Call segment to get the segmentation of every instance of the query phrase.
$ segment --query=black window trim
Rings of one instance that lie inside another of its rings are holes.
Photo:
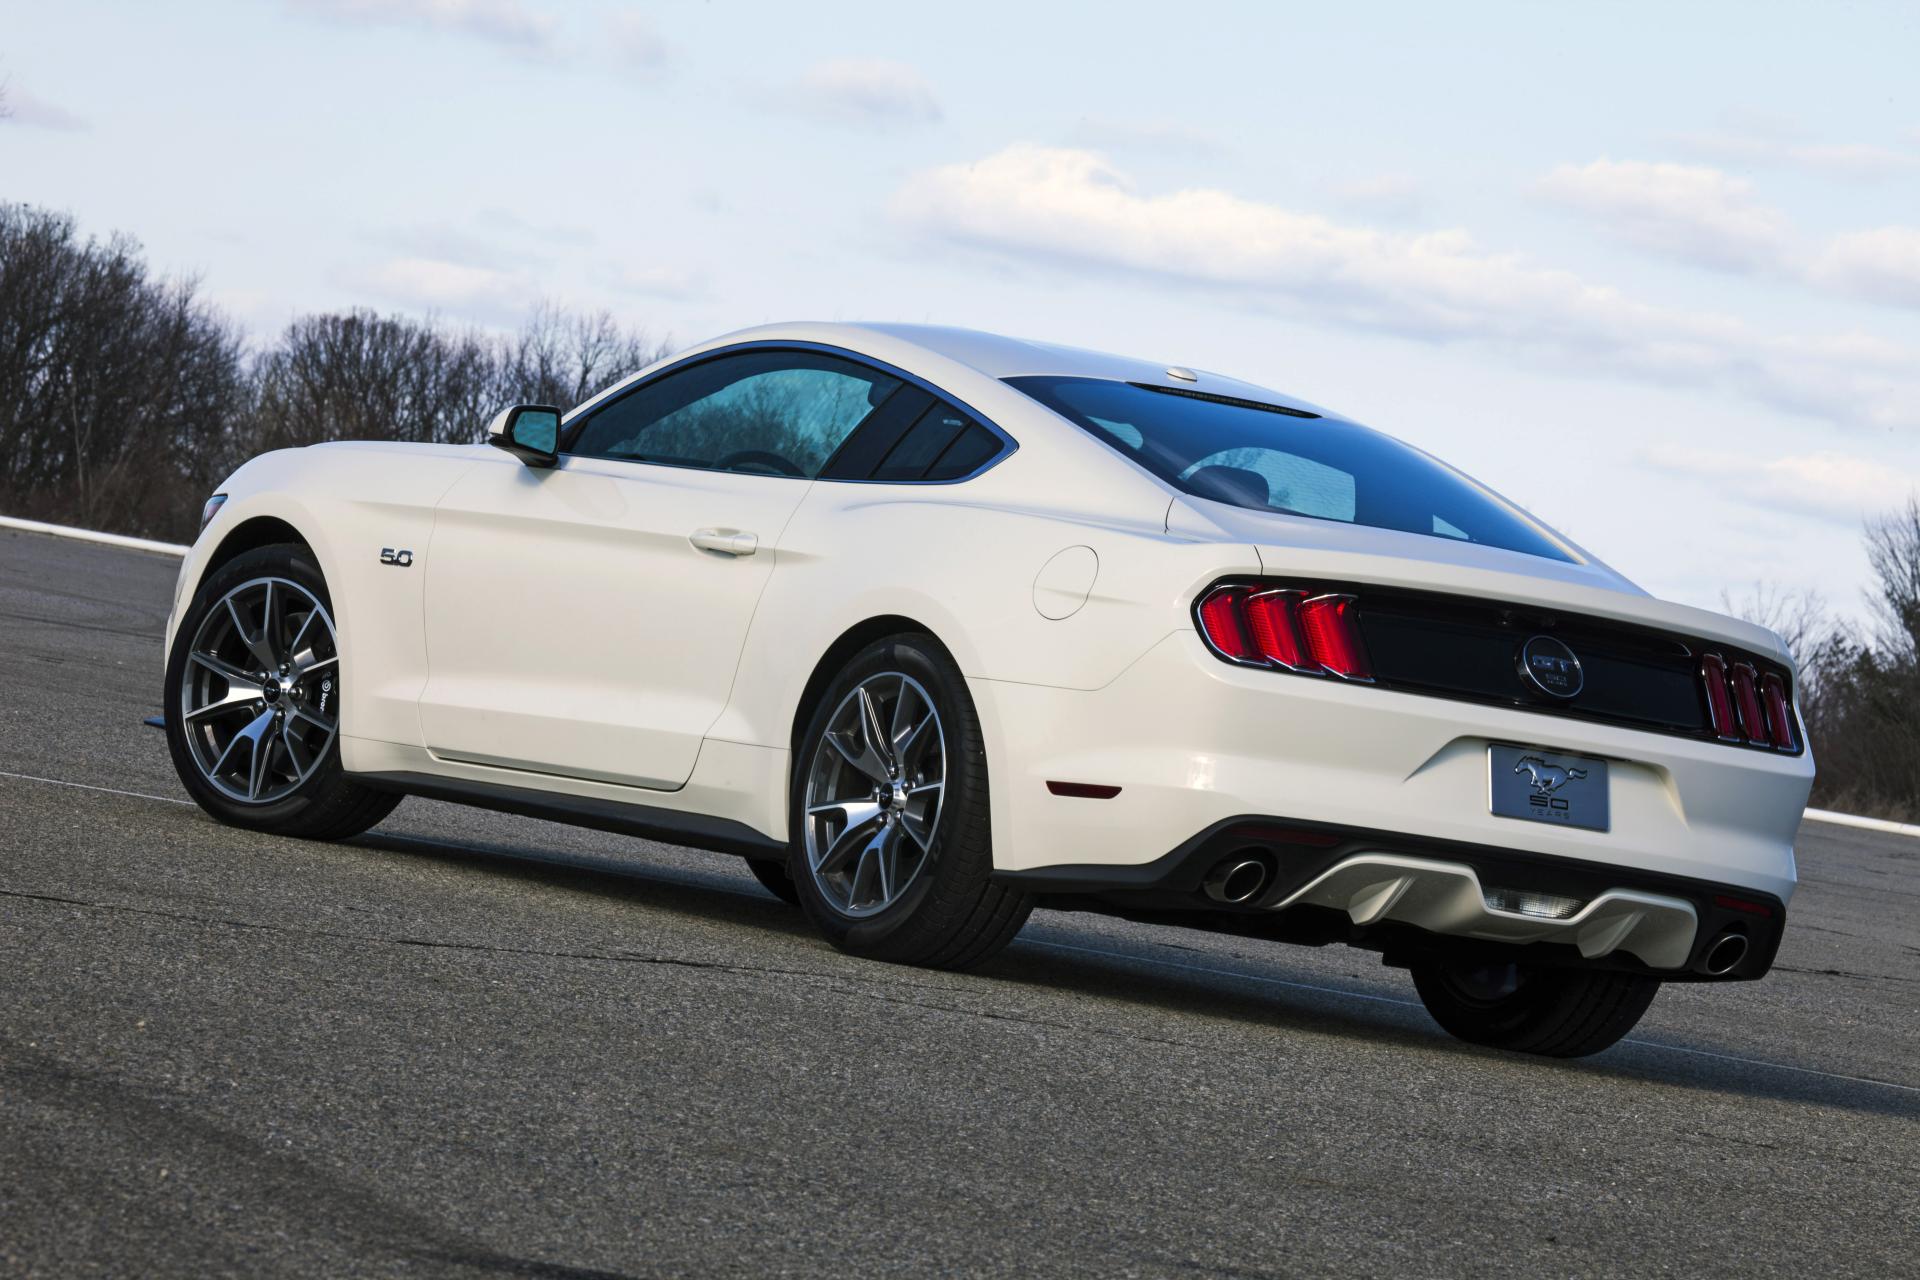
[[[752,352],[784,351],[833,356],[914,386],[957,409],[999,439],[1002,447],[982,464],[962,476],[940,480],[913,479],[887,480],[828,476],[834,462],[882,408],[877,404],[847,435],[823,463],[820,474],[814,477],[772,476],[779,479],[806,479],[809,483],[945,485],[964,483],[993,468],[1019,449],[1018,441],[995,423],[957,397],[921,377],[873,357],[835,345],[808,341],[771,339],[738,343],[686,356],[604,396],[598,396],[573,410],[562,423],[563,437],[558,451],[563,459],[576,457],[686,470],[712,471],[706,467],[574,453],[573,447],[588,420],[603,409],[668,376],[720,358]]]

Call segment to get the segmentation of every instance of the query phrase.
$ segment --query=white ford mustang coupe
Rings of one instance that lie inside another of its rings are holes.
[[[171,753],[187,791],[219,821],[288,835],[343,839],[374,824],[412,793],[735,853],[838,946],[860,956],[950,968],[981,963],[1009,942],[1036,903],[1308,944],[1350,943],[1406,969],[1439,1024],[1473,1043],[1562,1057],[1597,1052],[1627,1033],[1664,982],[1759,978],[1773,962],[1795,880],[1793,841],[1814,771],[1796,713],[1792,658],[1769,630],[1653,598],[1524,512],[1418,449],[1291,397],[1214,374],[950,328],[790,323],[725,336],[645,370],[571,411],[517,405],[493,421],[487,446],[339,442],[254,458],[225,483],[182,570],[168,627],[164,709]]]

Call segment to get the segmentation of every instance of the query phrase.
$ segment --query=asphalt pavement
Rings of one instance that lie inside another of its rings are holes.
[[[221,828],[184,798],[158,731],[161,629],[178,561],[144,553],[0,530],[0,1275],[594,1277],[696,1275],[1920,1275],[1920,839],[1807,823],[1798,846],[1802,884],[1774,974],[1760,983],[1667,987],[1629,1041],[1577,1063],[1535,1060],[1462,1046],[1430,1023],[1403,974],[1347,948],[1305,949],[1047,911],[988,969],[964,976],[865,963],[834,953],[730,858],[416,800],[359,840],[326,846]]]

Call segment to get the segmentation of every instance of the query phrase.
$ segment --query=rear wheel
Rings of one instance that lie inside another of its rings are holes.
[[[828,687],[803,734],[795,761],[790,866],[803,909],[831,942],[853,955],[944,968],[965,968],[984,962],[1012,940],[1032,909],[1029,895],[993,882],[986,760],[977,718],[963,678],[950,657],[926,635],[901,635],[878,642],[856,655]]]
[[[170,752],[181,782],[205,811],[226,824],[306,838],[339,839],[359,833],[384,818],[400,802],[397,795],[371,790],[349,780],[341,769],[339,744],[341,683],[338,642],[325,581],[306,546],[285,543],[247,551],[214,573],[201,586],[178,629],[165,676],[165,725]]]
[[[1411,973],[1422,1002],[1442,1028],[1464,1041],[1501,1049],[1557,1057],[1579,1057],[1594,1054],[1614,1044],[1635,1026],[1661,987],[1660,979],[1629,973],[1513,964],[1428,963],[1413,965]]]

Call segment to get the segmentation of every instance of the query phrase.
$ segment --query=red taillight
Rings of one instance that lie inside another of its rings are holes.
[[[1221,588],[1209,595],[1201,604],[1198,612],[1203,631],[1209,641],[1225,656],[1236,661],[1251,661],[1257,658],[1242,611],[1242,603],[1249,592],[1244,588]]]
[[[1701,676],[1707,697],[1712,729],[1720,739],[1737,742],[1739,734],[1734,722],[1732,703],[1728,687],[1726,667],[1723,659],[1718,654],[1707,654],[1701,660]]]
[[[1299,606],[1299,614],[1309,653],[1316,662],[1331,673],[1348,679],[1371,680],[1372,674],[1358,630],[1355,598],[1343,595],[1322,595],[1302,601]]]
[[[1741,730],[1749,743],[1756,745],[1768,745],[1769,739],[1758,692],[1757,671],[1751,664],[1739,663],[1732,668],[1733,696]]]
[[[1274,666],[1304,674],[1333,674],[1349,680],[1371,680],[1372,672],[1359,631],[1355,597],[1333,594],[1312,596],[1300,589],[1258,590],[1244,586],[1219,587],[1202,600],[1197,612],[1202,633],[1220,654],[1234,661]]]
[[[1317,671],[1303,635],[1298,609],[1305,593],[1298,591],[1257,592],[1245,599],[1244,612],[1257,652],[1267,660],[1293,670]]]
[[[1777,749],[1791,751],[1796,746],[1792,708],[1781,676],[1769,673],[1762,680],[1762,692],[1771,744]]]

